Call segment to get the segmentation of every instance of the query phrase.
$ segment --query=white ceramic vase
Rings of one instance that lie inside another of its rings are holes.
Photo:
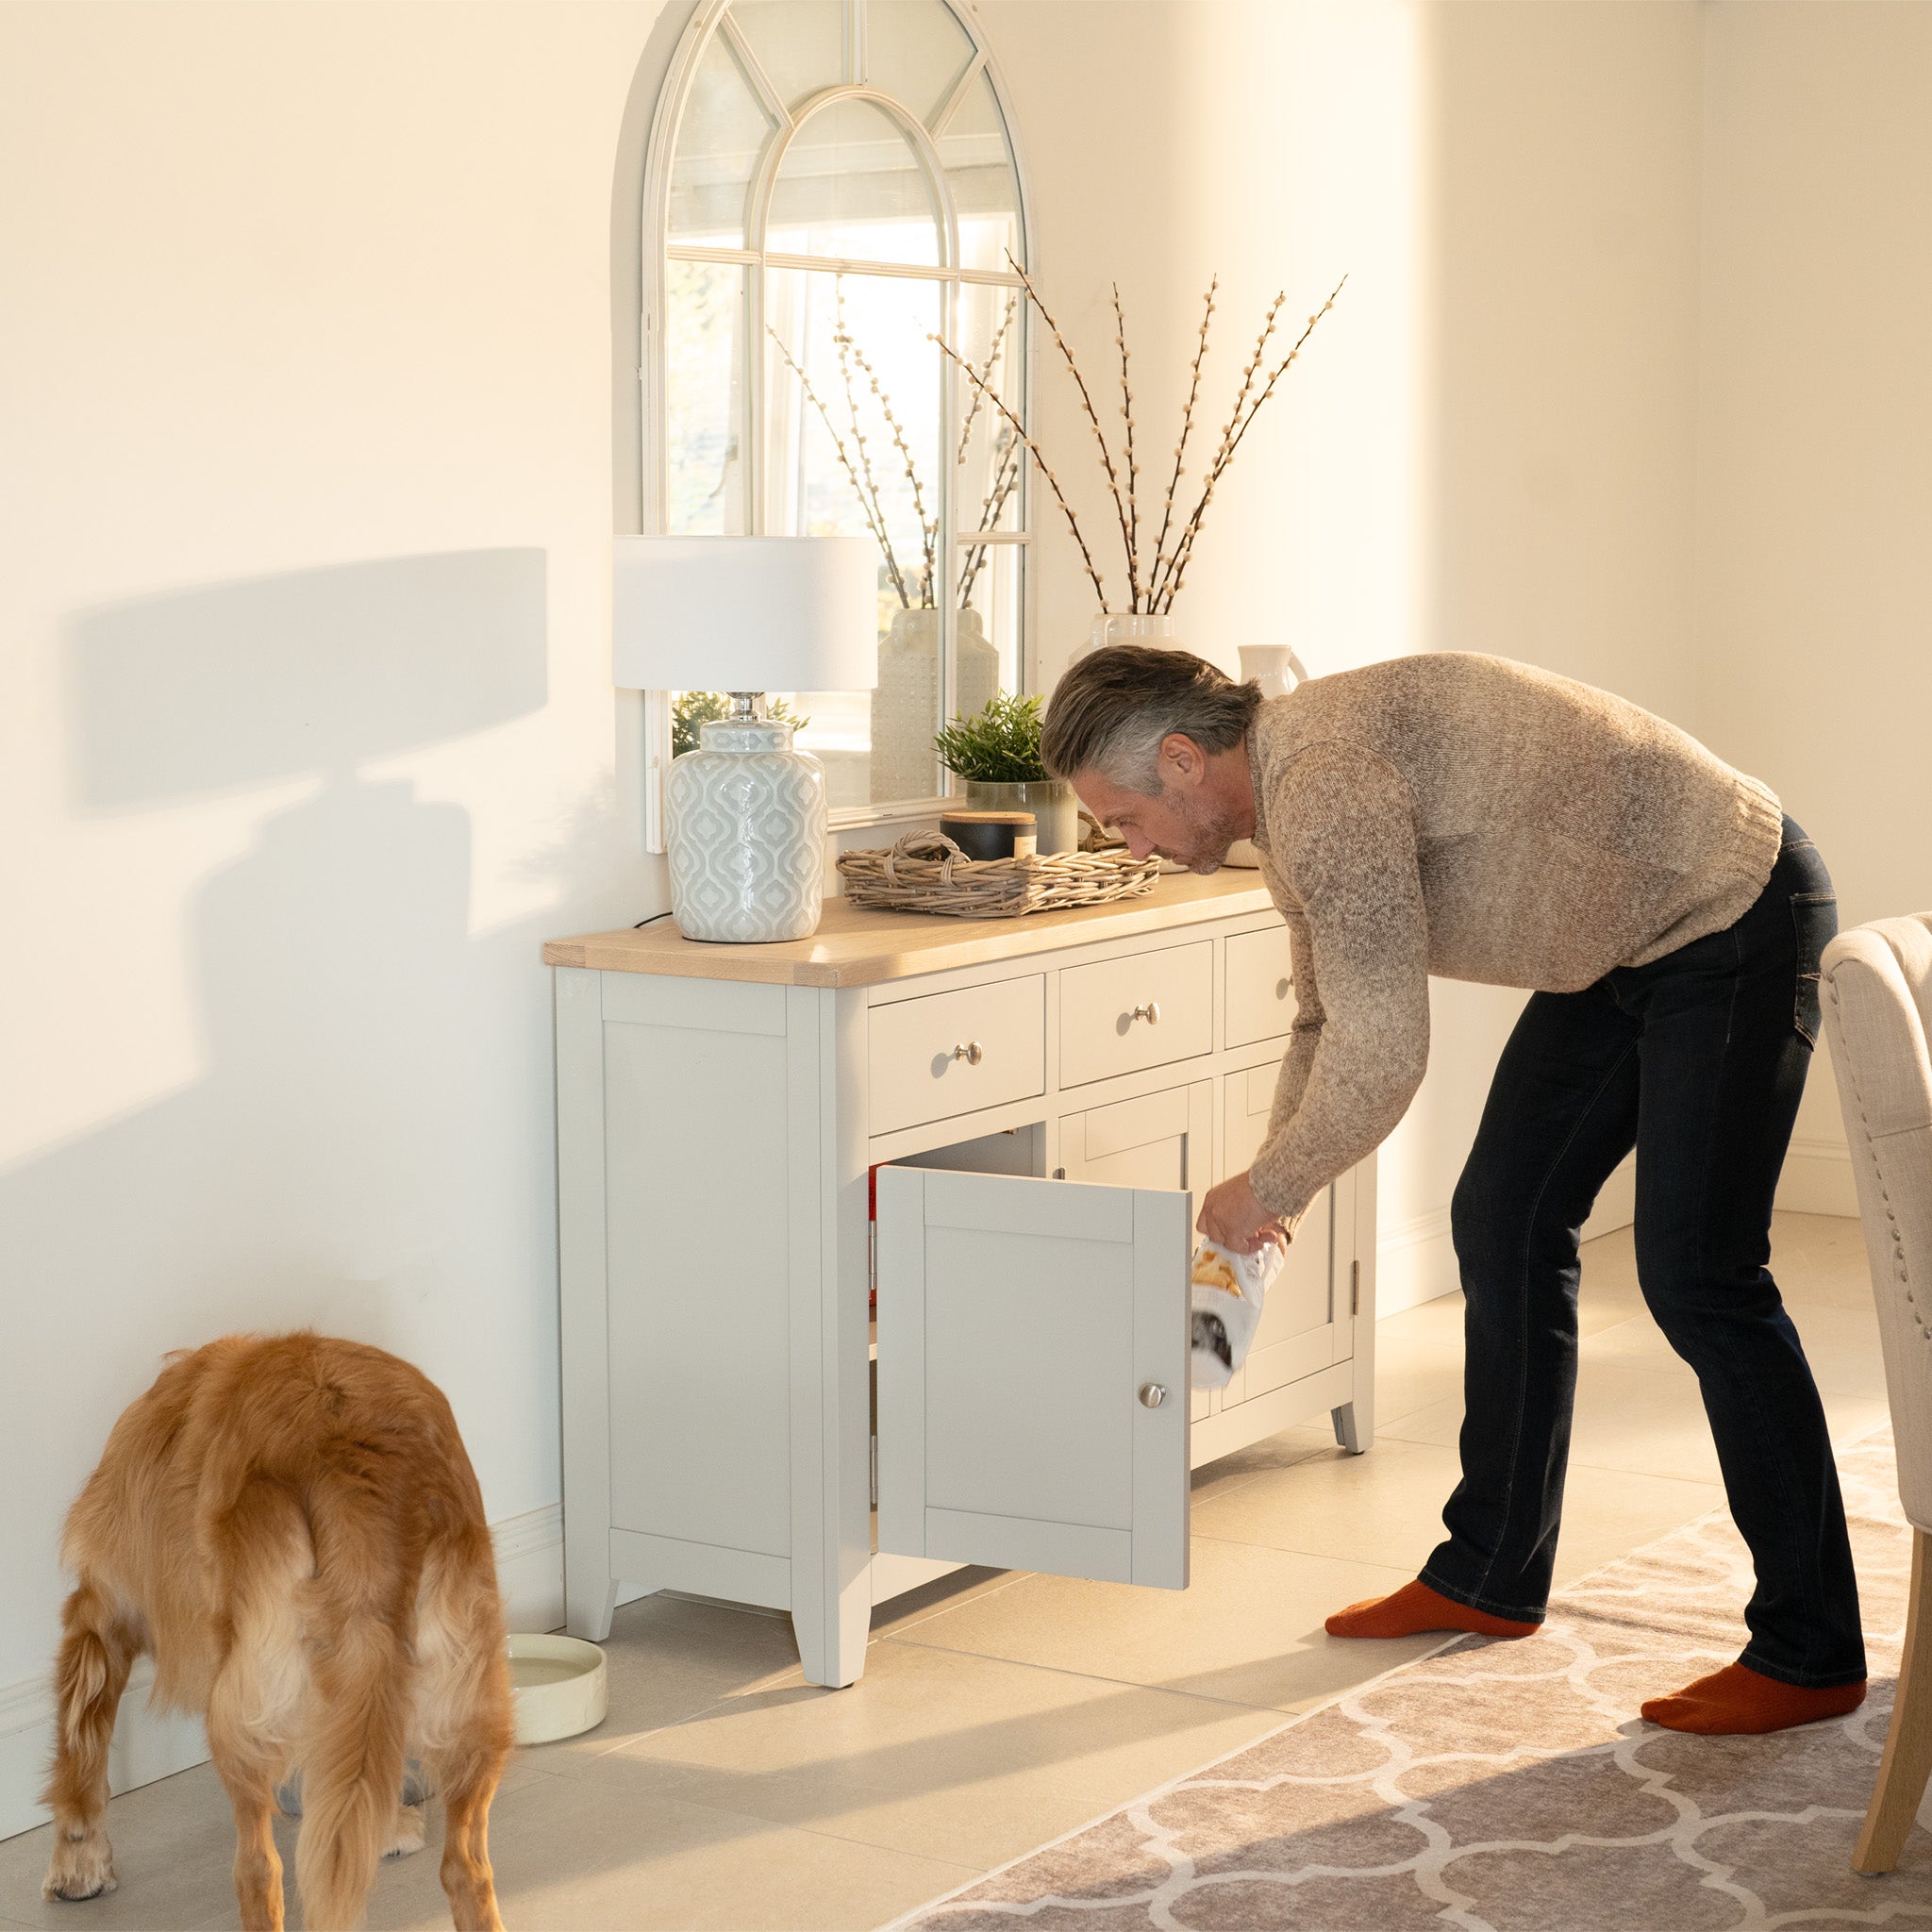
[[[1075,653],[1074,661],[1092,651],[1110,644],[1132,643],[1169,649],[1184,648],[1179,643],[1176,621],[1171,614],[1123,613],[1102,612],[1092,620],[1088,640],[1084,647]]]
[[[821,912],[827,811],[824,770],[816,758],[791,750],[791,726],[759,718],[730,718],[703,724],[699,749],[673,760],[666,779],[667,845],[674,914],[680,930],[689,939],[730,942],[770,942],[808,937],[816,929]]]
[[[901,608],[878,649],[878,682],[872,698],[870,796],[874,803],[928,798],[942,789],[934,740],[938,730],[940,613],[936,608]],[[986,639],[979,612],[968,607],[957,611],[955,713],[970,716],[981,710],[999,689],[999,661],[996,648]]]
[[[1257,683],[1264,700],[1284,696],[1308,675],[1291,646],[1240,646],[1239,653],[1242,680]],[[1260,864],[1260,857],[1251,841],[1240,840],[1231,846],[1224,864],[1237,868],[1257,869]]]

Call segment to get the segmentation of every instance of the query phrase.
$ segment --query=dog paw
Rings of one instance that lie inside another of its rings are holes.
[[[411,1855],[423,1849],[426,1841],[426,1824],[424,1805],[418,1804],[399,1806],[390,1840],[384,1847],[383,1857],[400,1857]]]
[[[63,1842],[57,1847],[42,1889],[43,1898],[49,1901],[82,1902],[117,1890],[110,1847],[104,1834],[92,1834],[78,1840]]]

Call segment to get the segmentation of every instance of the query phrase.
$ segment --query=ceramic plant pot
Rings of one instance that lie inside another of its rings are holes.
[[[1077,802],[1071,785],[1060,779],[1025,781],[967,781],[968,805],[974,810],[1028,811],[1036,818],[1039,852],[1042,857],[1072,851],[1077,848],[1079,828]]]

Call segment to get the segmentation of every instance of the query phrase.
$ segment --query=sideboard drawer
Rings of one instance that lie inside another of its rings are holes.
[[[869,1013],[870,1134],[875,1136],[1044,1092],[1044,975],[1030,976],[877,1006]]]
[[[1292,1027],[1297,1007],[1292,991],[1290,938],[1285,926],[1231,936],[1226,941],[1225,1046],[1233,1047],[1287,1034]]]
[[[1212,942],[1203,941],[1068,969],[1059,975],[1060,1085],[1073,1087],[1209,1053],[1212,1046]]]

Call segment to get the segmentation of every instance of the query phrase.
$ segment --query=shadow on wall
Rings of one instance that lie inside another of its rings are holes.
[[[200,590],[85,614],[72,627],[66,656],[72,788],[79,813],[99,821],[316,774],[318,790],[258,824],[252,847],[196,889],[183,916],[204,1074],[188,1089],[0,1177],[0,1241],[10,1348],[70,1393],[12,1406],[4,1454],[35,1475],[0,1492],[0,1547],[46,1557],[7,1566],[0,1685],[38,1665],[54,1607],[53,1541],[60,1510],[98,1455],[113,1415],[152,1378],[160,1354],[235,1328],[315,1324],[381,1343],[458,1377],[484,1349],[514,1348],[541,1376],[553,1324],[528,1290],[550,1239],[541,1187],[491,1188],[530,1164],[525,1141],[548,1136],[528,1097],[545,1077],[548,1002],[533,928],[469,937],[471,833],[461,807],[420,801],[410,782],[359,776],[361,762],[473,733],[541,710],[546,696],[545,556],[539,550],[500,550],[393,559]],[[491,1277],[522,1285],[516,1297],[491,1291]],[[488,1341],[464,1318],[488,1310]]]
[[[545,702],[545,558],[532,548],[395,558],[224,585],[91,612],[73,625],[65,658],[72,781],[77,806],[90,814],[132,810],[316,773],[343,782],[358,763],[478,731],[541,709]]]

